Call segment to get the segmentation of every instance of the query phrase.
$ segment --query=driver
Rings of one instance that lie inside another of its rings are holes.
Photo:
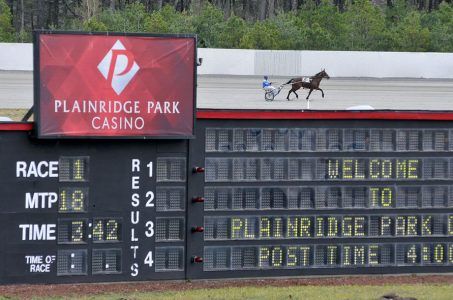
[[[268,81],[268,76],[264,76],[264,79],[262,84],[262,88],[267,92],[269,92],[275,90],[275,87],[273,87],[271,82]]]

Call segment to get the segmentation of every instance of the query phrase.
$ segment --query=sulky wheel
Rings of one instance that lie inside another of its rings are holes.
[[[274,93],[271,91],[267,92],[265,94],[265,100],[268,101],[273,101],[274,99]]]

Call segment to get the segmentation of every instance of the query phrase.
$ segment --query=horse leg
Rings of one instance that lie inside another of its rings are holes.
[[[322,89],[320,88],[318,88],[316,89],[322,92],[322,96],[324,99],[324,93]]]
[[[292,89],[288,92],[287,99],[289,102],[289,97],[292,91],[293,93],[293,90]]]
[[[310,95],[311,95],[311,94],[313,90],[314,89],[310,89],[308,96],[307,95],[306,100],[308,100]]]
[[[295,90],[294,93],[295,94],[297,99],[298,99],[298,95]]]

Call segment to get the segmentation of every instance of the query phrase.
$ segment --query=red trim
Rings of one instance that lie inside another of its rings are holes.
[[[33,124],[35,123],[0,123],[0,131],[31,131],[33,128]]]
[[[453,112],[434,111],[430,112],[426,111],[260,111],[256,110],[244,111],[212,110],[199,110],[197,113],[197,119],[253,119],[257,120],[264,119],[275,120],[273,119],[288,120],[341,120],[345,119],[354,120],[428,120],[453,121]]]
[[[237,110],[198,110],[196,115],[198,119],[243,119],[266,120],[330,120],[416,120],[427,121],[431,120],[440,121],[453,121],[453,112],[434,111],[430,112],[426,111],[273,111],[245,110],[241,111]],[[33,122],[24,123],[6,122],[0,124],[0,131],[31,131],[34,126]]]

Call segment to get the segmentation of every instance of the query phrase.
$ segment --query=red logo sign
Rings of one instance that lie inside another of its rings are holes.
[[[85,136],[104,137],[188,137],[193,135],[193,128],[195,100],[194,80],[195,72],[196,41],[193,36],[181,37],[128,36],[39,33],[35,47],[35,60],[39,52],[36,80],[40,92],[35,102],[39,137],[81,137]]]

